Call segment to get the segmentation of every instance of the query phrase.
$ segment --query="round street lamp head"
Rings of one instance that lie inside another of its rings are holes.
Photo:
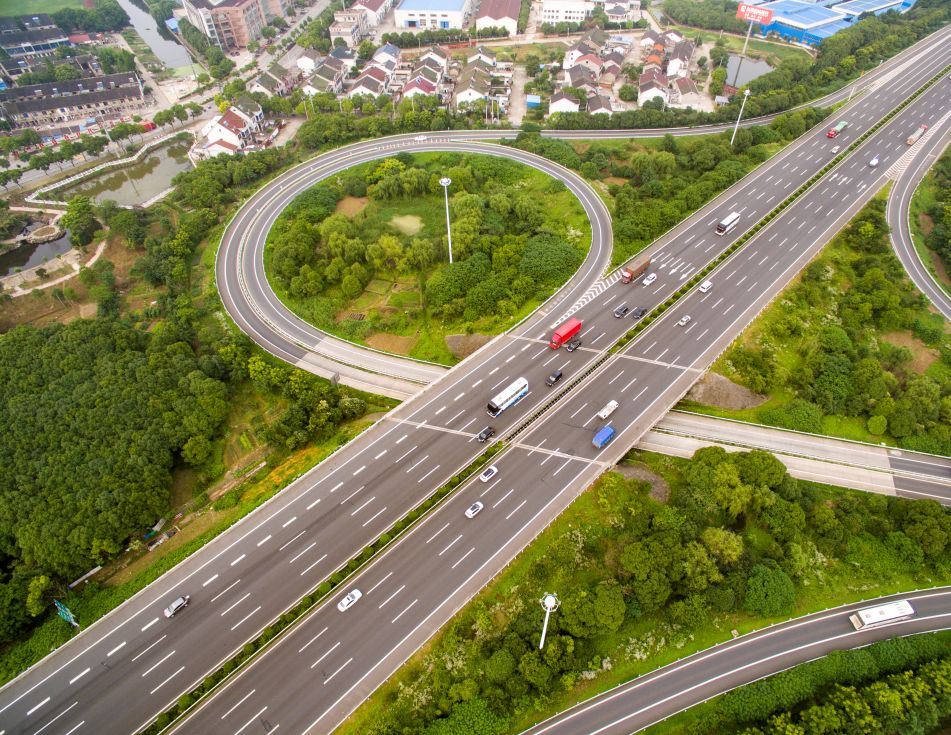
[[[750,94],[751,93],[749,89],[745,89],[744,92],[744,97],[748,97]]]
[[[448,177],[444,177],[439,180],[439,184],[445,187],[448,187],[451,183],[451,179]]]
[[[540,601],[543,608],[548,612],[552,612],[558,609],[560,602],[557,597],[557,596],[551,593],[546,593]]]

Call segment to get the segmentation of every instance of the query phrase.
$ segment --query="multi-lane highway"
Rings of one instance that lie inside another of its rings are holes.
[[[474,436],[488,422],[486,401],[515,377],[526,377],[531,391],[522,403],[490,421],[504,436],[556,393],[544,387],[544,378],[554,367],[564,370],[566,386],[603,358],[603,350],[631,326],[630,317],[615,319],[611,311],[622,301],[653,308],[830,160],[829,141],[816,129],[775,158],[773,168],[727,192],[652,247],[658,281],[649,287],[600,281],[576,299],[569,288],[556,303],[469,360],[290,487],[285,492],[0,693],[0,729],[8,733],[127,733],[136,729],[204,677],[206,673],[480,452]],[[188,732],[253,732],[253,728],[297,732],[326,732],[382,681],[389,673],[663,414],[716,355],[810,256],[875,190],[884,170],[897,157],[910,117],[926,123],[947,107],[951,88],[946,80],[929,90],[716,271],[710,292],[690,295],[622,352],[602,362],[582,390],[570,391],[497,458],[501,473],[488,483],[472,482],[357,578],[364,597],[344,614],[325,604],[183,727]],[[951,46],[939,42],[904,71],[902,85],[882,85],[849,107],[851,128],[841,139],[847,144],[950,61]],[[585,321],[584,346],[575,353],[551,352],[545,344],[552,326],[570,311]],[[611,420],[622,436],[599,453],[591,445],[596,411],[611,397],[622,404]],[[730,210],[741,212],[741,226],[725,236],[713,235],[714,223]],[[191,605],[169,621],[160,612],[178,594],[190,594]],[[470,521],[461,512],[478,497],[487,508]],[[866,166],[873,147],[882,167]],[[675,324],[686,312],[694,317],[685,328]]]
[[[951,588],[946,587],[883,599],[909,599],[917,614],[912,619],[877,628],[856,631],[848,620],[849,614],[863,605],[849,605],[804,617],[741,637],[688,657],[629,682],[564,712],[526,731],[526,735],[629,735],[721,693],[841,649],[866,645],[878,640],[951,627]]]

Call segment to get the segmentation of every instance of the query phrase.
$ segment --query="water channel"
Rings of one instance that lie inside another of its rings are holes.
[[[56,240],[36,245],[23,245],[16,249],[0,254],[0,277],[15,273],[18,269],[24,270],[41,265],[48,260],[68,252],[72,247],[68,232]],[[44,222],[31,223],[28,229],[35,229],[45,224]]]
[[[109,170],[65,188],[56,191],[56,198],[67,200],[74,195],[81,194],[89,196],[99,203],[108,200],[127,206],[141,205],[170,187],[172,178],[177,174],[192,168],[187,155],[191,142],[190,138],[183,141],[175,141],[151,151],[140,162],[123,167]]]
[[[185,47],[163,35],[168,33],[163,26],[160,31],[159,23],[147,12],[129,0],[117,0],[118,4],[129,15],[131,24],[138,34],[152,50],[158,59],[167,67],[171,69],[189,65],[191,61],[189,54]]]

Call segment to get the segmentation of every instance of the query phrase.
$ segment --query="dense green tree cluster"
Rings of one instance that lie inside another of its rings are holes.
[[[728,0],[675,0],[665,0],[663,10],[669,17],[676,22],[684,25],[715,30],[724,30],[735,33],[745,33],[748,28],[748,23],[736,18],[738,3]]]
[[[344,303],[360,294],[375,274],[418,273],[423,277],[426,305],[436,316],[473,321],[488,316],[514,314],[526,300],[566,279],[581,263],[581,253],[564,239],[557,221],[532,194],[519,190],[520,164],[489,156],[446,156],[420,164],[406,154],[353,170],[298,197],[277,222],[269,237],[270,268],[278,284],[296,298],[313,299],[312,316],[322,328],[336,328],[334,314]],[[442,206],[443,189],[438,180],[444,175],[452,178],[454,194],[450,197],[454,263],[446,263],[446,246],[426,238],[405,236],[390,228],[380,229],[377,222],[332,213],[342,196],[368,196],[372,202],[425,197],[437,208]],[[354,338],[387,326],[371,320],[342,325]]]
[[[792,390],[797,397],[790,405],[760,410],[760,417],[764,422],[804,431],[821,432],[823,415],[836,415],[862,418],[873,435],[889,434],[904,447],[951,455],[951,373],[944,367],[951,359],[951,350],[942,332],[940,319],[924,312],[925,301],[919,292],[908,282],[900,262],[891,254],[883,200],[875,200],[865,207],[837,239],[837,255],[817,259],[804,270],[801,281],[784,293],[782,306],[764,322],[764,332],[757,344],[738,344],[726,355],[740,381],[755,391]],[[908,329],[926,343],[941,350],[942,363],[924,375],[911,370],[912,351],[880,339],[880,334]],[[778,344],[788,345],[802,357],[793,371],[781,368]]]
[[[199,162],[196,168],[177,174],[173,179],[175,190],[172,195],[175,200],[190,208],[205,208],[219,210],[225,205],[236,201],[242,194],[242,188],[281,168],[290,161],[290,153],[283,147],[273,147],[264,150],[229,156],[220,156]]]
[[[507,29],[503,27],[486,27],[478,29],[465,30],[455,29],[427,29],[417,32],[408,32],[410,31],[384,33],[381,39],[383,43],[390,43],[401,48],[411,49],[429,45],[450,43],[472,39],[507,38],[509,34]]]
[[[790,477],[777,459],[766,452],[728,453],[719,448],[706,448],[684,463],[666,505],[649,498],[642,483],[608,473],[589,491],[600,512],[589,516],[581,511],[513,581],[518,593],[494,592],[451,623],[410,679],[388,697],[382,715],[366,729],[373,735],[402,732],[461,733],[491,726],[500,730],[601,670],[607,660],[622,656],[623,641],[669,634],[672,625],[683,631],[701,630],[714,616],[745,611],[760,618],[793,614],[797,586],[820,584],[826,565],[847,565],[865,578],[945,566],[951,559],[951,515],[938,504],[860,493],[832,494]],[[827,690],[832,683],[857,684],[947,655],[947,646],[932,639],[883,643],[847,660],[838,655],[736,693],[717,707],[720,723],[742,725],[772,716]],[[551,587],[558,589],[563,604],[551,618],[545,649],[537,648],[543,613],[534,600]]]
[[[0,478],[0,542],[7,566],[41,570],[63,575],[74,573],[120,550],[128,534],[153,522],[168,508],[170,469],[177,452],[199,463],[206,458],[195,454],[194,446],[206,444],[217,431],[227,411],[226,385],[204,373],[192,348],[186,343],[147,334],[130,324],[109,318],[43,327],[19,327],[6,334],[0,344],[0,419],[5,427],[0,443],[5,471]]]
[[[179,30],[182,36],[189,45],[203,56],[210,74],[214,79],[225,79],[235,67],[235,63],[218,47],[210,43],[205,35],[191,24],[187,19],[181,18],[179,22]]]
[[[106,32],[118,31],[129,24],[129,18],[125,11],[113,0],[98,0],[94,8],[64,8],[52,14],[52,18],[59,27],[66,31]]]
[[[16,212],[10,211],[8,200],[0,200],[0,239],[7,239],[19,234],[25,225],[29,222],[29,218],[27,214],[22,212]]]
[[[925,235],[925,241],[928,247],[936,252],[942,260],[946,267],[951,267],[951,151],[947,151],[934,165],[933,172],[936,194],[934,200],[925,212],[931,219],[933,229]]]

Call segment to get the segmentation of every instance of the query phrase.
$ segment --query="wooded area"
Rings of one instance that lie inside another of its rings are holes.
[[[434,735],[514,733],[589,692],[653,669],[658,663],[729,637],[731,628],[748,630],[775,619],[855,598],[893,580],[935,583],[947,578],[951,556],[951,515],[934,501],[913,501],[817,486],[791,478],[777,459],[762,451],[729,454],[720,448],[704,448],[687,461],[635,453],[664,479],[630,480],[610,472],[585,493],[419,655],[357,715],[346,732],[376,735],[413,731]],[[549,591],[557,591],[562,605],[551,617],[544,651],[537,648],[544,613],[536,600]],[[864,673],[897,671],[926,659],[914,656],[882,656],[879,670],[866,665]],[[670,487],[669,498],[663,498],[665,481]]]

